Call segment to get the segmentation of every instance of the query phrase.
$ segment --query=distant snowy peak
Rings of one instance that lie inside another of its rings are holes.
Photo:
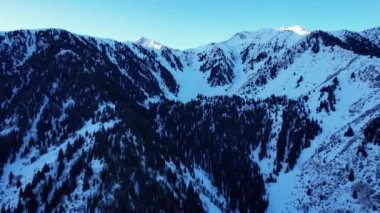
[[[303,26],[295,25],[297,26],[282,27],[276,28],[276,30],[281,31],[291,31],[299,35],[305,35],[310,34],[310,31],[302,27]]]
[[[134,42],[134,43],[142,46],[147,48],[160,49],[164,46],[155,41],[144,37],[141,37]]]

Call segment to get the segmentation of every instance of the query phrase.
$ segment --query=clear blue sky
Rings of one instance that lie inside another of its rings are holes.
[[[270,27],[300,25],[310,30],[320,29],[325,30],[333,30],[346,29],[358,31],[380,25],[380,0],[262,0],[258,1],[250,0],[106,0],[0,0],[0,31],[5,31],[17,29],[56,28],[62,28],[76,33],[115,39],[121,41],[134,40],[141,36],[147,37],[169,46],[182,49],[192,47],[196,47],[214,41],[221,41],[227,39],[237,32],[248,30],[249,31]]]

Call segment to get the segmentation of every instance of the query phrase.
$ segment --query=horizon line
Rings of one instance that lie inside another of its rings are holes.
[[[136,43],[139,39],[143,38],[157,43],[162,46],[170,49],[183,51],[188,50],[195,49],[215,43],[221,43],[225,42],[229,40],[235,36],[240,33],[253,33],[265,30],[288,31],[292,30],[285,30],[280,28],[285,28],[300,27],[307,31],[311,33],[318,31],[329,32],[329,33],[333,32],[337,32],[344,31],[360,33],[366,31],[375,29],[380,28],[380,25],[360,30],[336,29],[338,30],[324,30],[320,29],[310,30],[300,25],[293,25],[291,26],[269,27],[259,28],[255,30],[245,30],[237,32],[225,39],[220,41],[212,41],[203,44],[196,47],[184,48],[171,47],[160,42],[154,39],[149,38],[143,35],[133,40],[126,40],[122,41],[119,39],[108,37],[104,37],[82,33],[78,33],[73,30],[66,29],[58,27],[24,28],[19,28],[8,30],[1,30],[0,28],[0,33],[9,33],[19,31],[29,31],[34,32],[52,30],[58,30],[65,31],[78,36],[89,37],[100,40],[107,40],[122,43]],[[298,34],[294,30],[293,33]],[[302,36],[308,36],[307,35],[300,35]]]

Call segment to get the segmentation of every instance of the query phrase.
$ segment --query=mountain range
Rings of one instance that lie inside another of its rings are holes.
[[[238,33],[224,42],[208,44],[194,49],[177,50],[143,37],[134,42],[124,42],[79,35],[61,29],[21,30],[0,33],[0,206],[2,212],[98,211],[125,212],[314,212],[378,212],[380,205],[380,27],[359,32],[347,31],[310,31],[298,26]]]

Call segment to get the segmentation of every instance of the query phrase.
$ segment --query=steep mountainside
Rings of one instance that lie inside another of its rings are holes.
[[[362,32],[339,31],[333,32],[315,31],[311,32],[297,26],[238,33],[229,40],[183,51],[169,48],[152,40],[142,38],[135,42],[121,42],[78,35],[58,29],[12,31],[0,33],[0,211],[92,211],[96,210],[118,212],[130,211],[199,212],[228,212],[237,210],[243,212],[330,212],[334,211],[375,212],[380,208],[380,28],[369,29]]]

